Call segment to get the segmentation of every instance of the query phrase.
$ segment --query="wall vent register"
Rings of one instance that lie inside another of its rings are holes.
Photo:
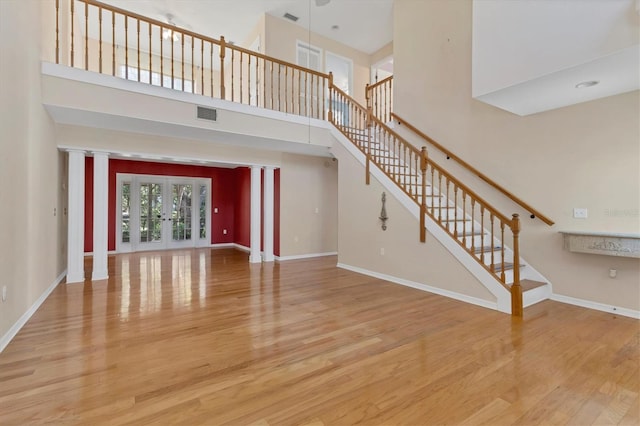
[[[197,108],[197,118],[212,121],[217,121],[217,110],[212,108],[208,108],[199,106]]]

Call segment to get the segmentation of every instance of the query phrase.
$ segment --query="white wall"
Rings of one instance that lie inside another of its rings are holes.
[[[557,0],[553,1],[527,0],[473,0],[473,93],[475,97],[596,59],[639,43],[640,37],[640,16],[636,11],[636,0]]]
[[[7,286],[7,300],[0,303],[0,343],[5,343],[10,330],[48,288],[52,286],[64,269],[66,232],[65,201],[63,184],[66,178],[64,157],[56,150],[53,124],[42,106],[40,84],[41,19],[50,3],[36,0],[2,0],[0,4],[0,125],[2,132],[0,142],[0,206],[0,222],[2,226],[0,250],[0,287]],[[15,34],[29,34],[20,38]]]
[[[552,218],[557,224],[551,228],[538,221],[524,220],[521,240],[522,256],[552,282],[556,294],[640,311],[640,263],[635,259],[572,253],[564,250],[560,230],[583,230],[639,233],[640,229],[640,117],[640,97],[638,91],[525,117],[519,117],[474,100],[471,91],[472,2],[396,0],[394,24],[395,109],[399,114],[483,172]],[[524,211],[489,192],[490,200],[494,200],[505,214]],[[573,207],[588,207],[590,217],[585,220],[572,219]],[[609,267],[619,269],[618,279],[608,278]]]
[[[338,230],[337,209],[338,168],[337,161],[332,159],[297,155],[284,153],[282,156],[280,174],[280,256],[284,257],[337,252],[337,234]]]

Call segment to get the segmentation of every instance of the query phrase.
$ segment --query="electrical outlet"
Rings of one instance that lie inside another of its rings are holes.
[[[215,215],[216,214],[218,213],[218,208],[217,207],[215,208],[214,209],[213,211]]]
[[[588,209],[586,208],[574,208],[573,211],[573,217],[579,219],[586,219],[588,216]]]
[[[223,235],[227,235],[227,229],[223,229]]]
[[[5,302],[7,297],[7,287],[6,285],[2,287],[2,301]]]
[[[380,248],[380,255],[383,256],[385,255],[385,250],[384,248]]]

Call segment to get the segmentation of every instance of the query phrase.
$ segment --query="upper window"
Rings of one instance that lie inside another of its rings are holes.
[[[127,67],[123,65],[120,68],[120,76],[123,78],[134,81],[139,81],[145,83],[163,87],[171,88],[187,92],[194,93],[194,83],[189,80],[183,80],[177,77],[173,77],[173,86],[172,83],[172,79],[170,75],[161,76],[160,73],[154,72],[149,72],[148,70],[140,69],[131,66]]]

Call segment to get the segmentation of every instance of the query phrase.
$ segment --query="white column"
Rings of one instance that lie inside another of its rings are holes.
[[[260,245],[261,235],[261,172],[261,167],[257,166],[251,166],[251,204],[250,227],[250,252],[249,263],[261,263],[261,249]]]
[[[274,167],[266,167],[264,174],[264,243],[264,262],[270,262],[274,261],[274,179]]]
[[[84,201],[85,173],[85,155],[83,151],[69,151],[68,158],[68,229],[67,246],[68,250],[67,255],[67,283],[84,282],[84,211],[85,205]]]
[[[108,242],[108,154],[103,152],[93,152],[93,169],[94,167],[93,190],[93,265],[92,280],[103,280],[108,278],[107,258]]]

